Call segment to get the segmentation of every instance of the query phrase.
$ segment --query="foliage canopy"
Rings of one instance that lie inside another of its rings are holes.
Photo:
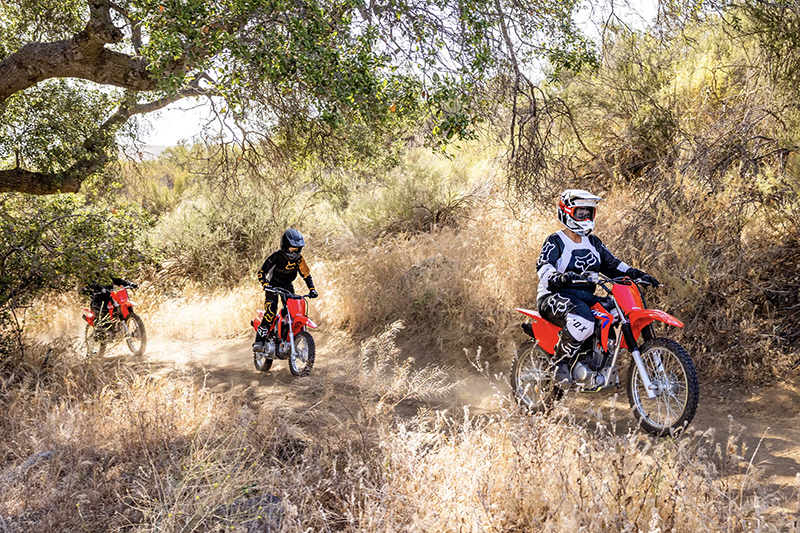
[[[430,140],[435,144],[469,136],[485,109],[487,81],[504,72],[531,73],[537,58],[549,59],[555,69],[578,69],[594,61],[593,48],[572,21],[579,4],[576,0],[392,0],[366,3],[359,0],[123,0],[11,1],[0,5],[0,192],[14,191],[42,194],[77,191],[85,177],[97,172],[113,158],[116,133],[136,115],[154,111],[180,99],[195,96],[224,98],[219,112],[235,123],[243,146],[266,140],[277,149],[280,142],[312,152],[328,149],[371,132],[379,137],[401,132],[404,125],[429,120]]]

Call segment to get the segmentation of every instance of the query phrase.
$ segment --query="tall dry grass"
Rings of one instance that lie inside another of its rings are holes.
[[[525,417],[502,398],[493,416],[422,409],[415,417],[398,416],[405,399],[434,397],[446,389],[442,370],[434,366],[419,371],[407,368],[397,357],[397,324],[376,338],[367,340],[347,366],[349,386],[336,388],[321,379],[310,385],[320,393],[303,404],[291,405],[281,402],[248,403],[240,390],[214,394],[202,385],[202,376],[188,371],[154,371],[150,368],[75,359],[65,350],[43,362],[43,354],[29,354],[27,372],[2,384],[0,405],[6,415],[0,421],[0,528],[4,531],[364,531],[731,531],[798,531],[791,502],[761,486],[749,452],[737,445],[735,438],[715,450],[710,433],[656,441],[615,427],[615,410],[590,414],[583,422],[563,410],[548,417]]]
[[[207,340],[240,336],[252,331],[250,321],[255,315],[255,310],[264,308],[264,295],[256,280],[244,280],[237,286],[208,289],[203,284],[186,280],[180,284],[172,282],[163,285],[158,278],[141,280],[138,289],[128,291],[130,300],[135,303],[134,309],[143,319],[148,338],[152,340]],[[34,342],[49,342],[53,339],[70,338],[77,344],[83,342],[85,322],[81,317],[84,307],[89,307],[89,299],[75,292],[46,296],[39,300],[36,306],[26,309],[24,316],[27,338]]]
[[[481,345],[488,349],[506,348],[507,334],[514,325],[514,306],[535,306],[537,279],[535,265],[542,244],[555,225],[532,212],[519,217],[488,201],[486,206],[472,209],[468,218],[462,218],[456,227],[445,227],[428,233],[391,235],[377,240],[351,240],[352,253],[334,260],[316,261],[314,265],[324,305],[322,315],[328,323],[360,335],[369,334],[396,320],[403,320],[407,327],[406,335],[440,348],[457,349]]]

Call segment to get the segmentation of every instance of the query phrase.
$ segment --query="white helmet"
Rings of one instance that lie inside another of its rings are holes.
[[[600,197],[592,194],[587,191],[578,189],[567,189],[561,195],[558,207],[558,219],[564,226],[579,235],[585,236],[590,234],[594,228],[594,221],[598,202],[603,201]]]

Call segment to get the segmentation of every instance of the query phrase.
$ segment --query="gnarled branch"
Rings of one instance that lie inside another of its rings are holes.
[[[131,116],[155,111],[185,97],[200,96],[214,96],[213,92],[196,87],[196,82],[193,86],[173,95],[151,102],[139,104],[133,103],[133,95],[129,95],[126,101],[89,137],[83,142],[83,148],[88,153],[63,172],[51,173],[34,172],[20,168],[0,170],[0,192],[19,192],[40,195],[77,192],[84,180],[102,168],[111,158],[109,151],[113,146],[114,134],[119,126],[125,123]]]
[[[159,80],[148,72],[146,60],[106,49],[104,45],[119,43],[123,38],[123,32],[113,24],[110,12],[112,5],[108,0],[90,0],[90,20],[81,32],[68,39],[50,43],[29,43],[0,62],[0,105],[12,95],[49,78],[76,78],[138,91],[157,90]]]

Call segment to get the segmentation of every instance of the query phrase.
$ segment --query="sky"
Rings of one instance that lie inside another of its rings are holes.
[[[143,118],[142,123],[149,123],[149,131],[141,136],[144,144],[154,146],[173,146],[184,140],[191,142],[194,137],[198,136],[209,122],[209,118],[211,114],[211,108],[204,98],[192,98],[181,100]]]
[[[144,144],[152,146],[173,146],[184,140],[190,142],[201,133],[211,114],[211,108],[204,98],[193,98],[181,100],[143,118],[142,122],[149,123],[149,132],[142,136]],[[591,38],[599,41],[599,33],[597,25],[590,21],[607,19],[612,5],[615,14],[633,26],[642,28],[656,16],[658,0],[608,0],[599,4],[603,7],[591,7],[591,3],[586,0],[578,16],[578,23]]]

